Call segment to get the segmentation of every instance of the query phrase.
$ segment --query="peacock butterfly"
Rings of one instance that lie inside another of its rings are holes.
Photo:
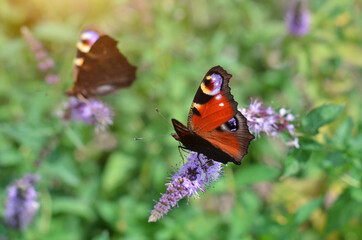
[[[127,87],[131,85],[135,79],[136,75],[136,67],[130,64],[126,58],[120,52],[117,47],[117,41],[106,35],[92,28],[86,28],[82,33],[80,39],[77,43],[77,54],[74,63],[73,79],[74,83],[73,88],[66,91],[66,94],[70,96],[77,96],[81,95],[86,98],[101,95],[106,95],[114,92],[121,88]]]
[[[198,89],[195,96],[188,116],[187,127],[175,119],[171,119],[176,132],[172,136],[183,144],[184,148],[203,154],[209,158],[222,163],[226,164],[230,162],[240,165],[243,158],[247,153],[250,142],[255,138],[249,131],[246,118],[237,110],[237,103],[230,92],[229,81],[232,76],[226,72],[221,66],[215,66],[207,72]]]

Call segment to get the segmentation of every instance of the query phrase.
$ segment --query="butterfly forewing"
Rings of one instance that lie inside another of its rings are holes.
[[[188,127],[193,130],[199,132],[207,132],[215,129],[233,117],[237,111],[237,104],[234,100],[230,92],[230,89],[228,85],[229,81],[232,76],[225,71],[222,67],[217,66],[210,69],[205,76],[199,87],[195,96],[189,113],[188,122]]]

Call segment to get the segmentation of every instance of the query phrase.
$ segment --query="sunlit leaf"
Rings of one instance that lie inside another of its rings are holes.
[[[356,44],[339,44],[337,50],[343,59],[350,63],[360,67],[362,67],[362,59],[359,57],[362,53],[362,49],[361,51],[360,45]]]

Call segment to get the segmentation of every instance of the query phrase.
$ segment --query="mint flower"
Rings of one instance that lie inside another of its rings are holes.
[[[275,137],[279,137],[281,132],[286,132],[294,139],[287,142],[287,145],[292,146],[299,148],[298,138],[295,135],[295,127],[292,122],[295,120],[295,116],[291,112],[291,111],[284,108],[279,109],[279,111],[274,110],[272,107],[264,107],[263,105],[264,103],[256,99],[251,101],[248,109],[246,108],[241,108],[239,111],[246,117],[251,132],[253,132],[256,136],[260,137],[260,133],[264,133],[269,136]]]
[[[39,208],[39,204],[37,201],[37,193],[35,189],[34,185],[40,178],[34,175],[28,174],[27,175],[13,183],[7,188],[7,199],[5,205],[5,211],[4,216],[6,224],[10,227],[19,230],[23,230],[31,223]]]
[[[286,13],[285,20],[287,29],[290,35],[297,36],[301,37],[309,33],[311,22],[311,16],[309,11],[307,7],[307,4],[305,0],[291,0],[290,3],[289,7]]]
[[[22,34],[27,43],[31,50],[37,62],[38,69],[46,75],[45,78],[46,83],[50,84],[54,84],[58,82],[59,80],[59,76],[51,72],[54,70],[55,65],[54,60],[50,57],[48,53],[44,48],[44,47],[41,42],[34,37],[31,32],[27,27],[23,26],[21,29]]]
[[[66,120],[81,121],[86,123],[90,125],[95,125],[97,129],[104,129],[109,125],[113,125],[113,118],[114,114],[111,108],[104,103],[96,99],[81,99],[74,97],[70,97],[68,103],[64,104],[65,110],[61,111],[59,114],[62,118]]]
[[[215,182],[218,180],[223,173],[221,163],[208,159],[204,155],[192,152],[187,158],[189,160],[178,170],[172,177],[171,182],[166,184],[167,188],[166,193],[164,194],[151,212],[148,222],[155,222],[177,205],[180,200],[185,197],[189,198],[193,196],[197,199],[199,198],[199,192],[203,192]]]

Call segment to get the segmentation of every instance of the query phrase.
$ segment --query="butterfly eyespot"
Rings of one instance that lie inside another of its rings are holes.
[[[88,31],[83,32],[81,36],[79,42],[78,40],[77,46],[80,51],[85,53],[89,52],[91,47],[99,38],[100,37],[98,33],[92,30],[88,30]]]
[[[223,83],[223,79],[221,75],[214,73],[213,74],[206,76],[204,80],[201,85],[201,88],[202,90],[205,94],[213,96],[221,92],[222,85]]]
[[[90,30],[86,30],[88,31],[83,32],[81,36],[81,40],[84,41],[85,41],[91,45],[92,45],[98,40],[100,36],[99,35],[96,31]]]
[[[238,128],[238,123],[236,119],[234,117],[225,123],[228,128],[231,132],[233,132],[237,131],[239,127]]]

